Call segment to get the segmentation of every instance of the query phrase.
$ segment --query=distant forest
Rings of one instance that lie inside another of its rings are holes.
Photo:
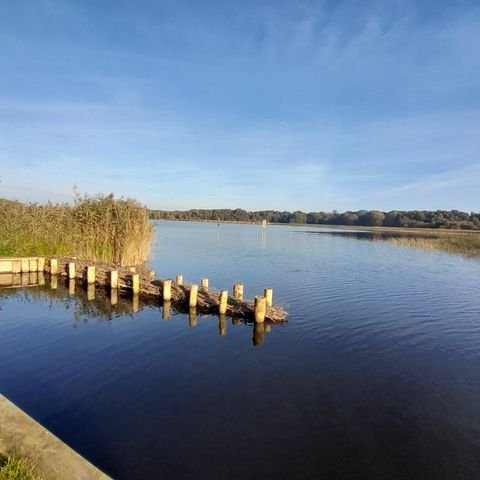
[[[336,211],[330,212],[312,212],[306,213],[299,211],[292,212],[284,211],[283,212],[270,210],[249,212],[242,209],[194,209],[186,211],[172,211],[150,210],[150,219],[211,221],[261,222],[263,219],[270,223],[320,224],[331,225],[379,226],[390,227],[466,229],[471,230],[480,229],[480,213],[467,213],[456,210],[446,211],[441,210],[431,211],[395,211],[385,212],[373,210],[369,211],[363,210],[340,213]]]

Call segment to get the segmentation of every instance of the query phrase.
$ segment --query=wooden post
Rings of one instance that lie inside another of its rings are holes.
[[[194,284],[195,285],[191,285],[190,289],[189,302],[189,306],[192,307],[196,307],[197,303],[198,289],[198,285]]]
[[[176,277],[176,283],[181,286],[182,284],[183,286],[183,275],[181,274],[177,274]]]
[[[86,280],[88,285],[96,283],[95,282],[95,266],[87,266],[86,271]]]
[[[68,278],[70,279],[74,279],[76,274],[76,266],[74,262],[69,262],[68,265]]]
[[[219,308],[219,313],[222,314],[226,314],[227,310],[228,296],[228,291],[226,290],[222,290],[220,295]]]
[[[110,271],[110,285],[111,289],[117,289],[118,287],[118,272],[117,270],[114,270]]]
[[[202,278],[201,281],[201,287],[205,289],[208,289],[209,283],[208,278]]]
[[[258,323],[263,323],[265,319],[266,311],[266,298],[261,296],[255,296],[254,312],[255,318],[255,322]]]
[[[56,275],[58,272],[58,260],[54,258],[50,259],[50,274],[52,275]]]
[[[148,277],[150,280],[154,280],[155,278],[155,271],[152,270],[148,272]]]
[[[140,287],[140,281],[139,274],[133,274],[131,275],[132,285],[132,290],[134,295],[136,295],[139,293]]]
[[[15,274],[21,273],[21,267],[22,265],[21,260],[13,260],[12,263],[12,273]]]
[[[39,257],[37,260],[37,267],[39,272],[41,272],[45,271],[45,257]]]
[[[28,273],[29,271],[29,260],[27,259],[22,259],[21,262],[21,272],[24,273]]]
[[[37,272],[38,270],[38,262],[37,258],[32,258],[28,260],[29,264],[29,272]]]
[[[264,295],[266,299],[266,302],[267,306],[272,306],[273,302],[273,289],[271,288],[268,288],[264,289]]]
[[[172,280],[164,280],[163,285],[163,300],[166,301],[170,301],[171,299],[171,292]]]
[[[242,283],[238,283],[234,285],[233,286],[233,297],[238,300],[243,300],[244,291],[244,287]]]

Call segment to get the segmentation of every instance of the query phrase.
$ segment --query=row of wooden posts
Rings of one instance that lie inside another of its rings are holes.
[[[265,288],[263,296],[255,296],[254,309],[254,315],[256,323],[264,323],[266,314],[267,307],[273,305],[273,289]],[[172,297],[172,280],[168,279],[163,281],[163,288],[162,296],[164,301],[170,301]],[[219,314],[226,314],[227,310],[228,296],[228,290],[221,290],[219,304]],[[197,307],[198,284],[191,284],[189,291],[189,307]],[[134,295],[140,293],[140,274],[131,272],[131,288]],[[95,266],[86,266],[85,279],[86,283],[90,285],[95,283],[96,273]],[[109,275],[110,285],[111,289],[119,289],[118,270],[110,270]],[[233,285],[233,297],[238,300],[243,300],[244,285],[240,283]],[[75,262],[68,262],[68,278],[73,279],[76,277],[76,266]],[[57,259],[50,259],[50,273],[55,276],[58,272],[58,263]],[[208,278],[201,278],[201,289],[208,289]],[[176,275],[176,283],[183,286],[183,275]],[[151,279],[155,278],[155,273],[152,271],[148,273]]]

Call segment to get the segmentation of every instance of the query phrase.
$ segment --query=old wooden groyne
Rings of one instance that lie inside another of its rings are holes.
[[[223,290],[219,292],[209,289],[207,278],[201,279],[200,285],[196,284],[184,285],[183,275],[177,275],[175,279],[158,279],[152,271],[138,271],[134,268],[124,268],[100,262],[90,262],[71,257],[54,258],[34,257],[27,258],[0,258],[0,274],[18,275],[33,272],[42,272],[52,276],[63,276],[76,281],[82,281],[87,285],[97,285],[110,288],[114,294],[119,291],[132,293],[132,296],[147,297],[195,308],[202,312],[223,314],[235,317],[254,319],[256,323],[262,323],[266,320],[272,322],[282,322],[286,320],[287,314],[284,308],[273,306],[273,289],[266,288],[262,295],[256,296],[254,300],[244,300],[243,295],[243,284],[239,283],[234,285],[230,295],[228,290]]]

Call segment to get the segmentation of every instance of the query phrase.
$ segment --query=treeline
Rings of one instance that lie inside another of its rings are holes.
[[[264,220],[270,223],[321,224],[329,225],[374,226],[414,228],[436,228],[480,230],[480,213],[467,213],[456,210],[446,211],[441,210],[431,211],[393,211],[385,212],[374,210],[369,211],[365,210],[342,212],[313,212],[305,213],[301,211],[290,212],[286,211],[281,212],[271,210],[250,212],[242,209],[194,209],[185,211],[174,211],[150,210],[150,219],[210,221],[260,222]]]

